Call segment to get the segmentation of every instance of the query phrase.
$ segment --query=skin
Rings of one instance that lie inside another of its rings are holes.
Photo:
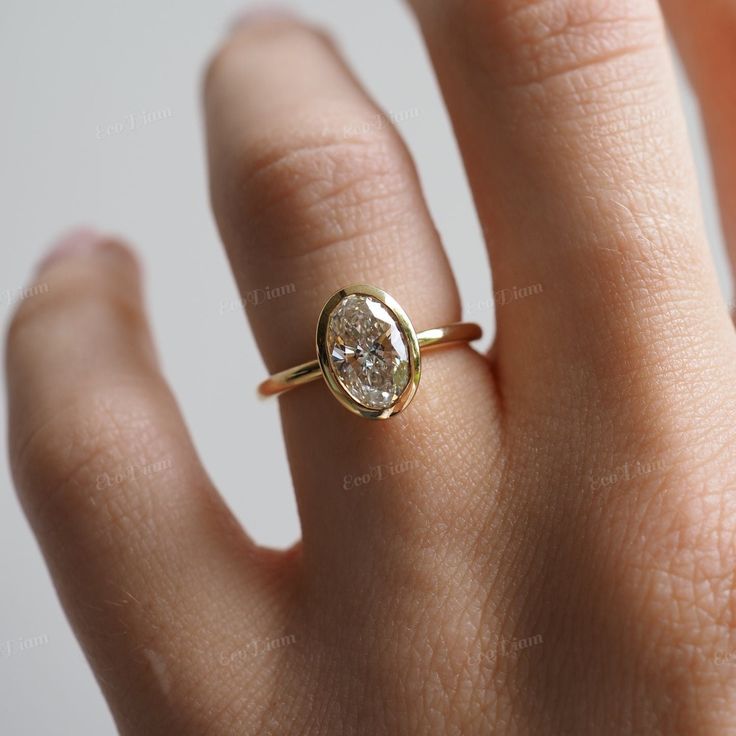
[[[387,422],[369,422],[347,412],[316,382],[279,399],[303,536],[288,552],[258,548],[232,518],[195,454],[174,400],[159,371],[141,304],[138,268],[126,247],[106,236],[75,231],[40,267],[49,290],[21,303],[9,329],[7,360],[12,465],[18,491],[72,624],[123,734],[736,734],[736,598],[736,336],[710,261],[662,17],[663,9],[703,102],[731,255],[736,258],[736,100],[730,80],[736,61],[736,5],[732,1],[642,0],[413,0],[453,122],[484,231],[496,290],[542,284],[542,292],[497,308],[497,338],[490,358],[466,346],[426,355],[421,388],[410,408]],[[291,18],[254,16],[239,23],[210,62],[204,92],[213,209],[242,295],[269,284],[298,283],[297,292],[247,312],[269,372],[310,358],[315,318],[330,292],[354,281],[377,284],[397,298],[420,330],[460,319],[460,299],[407,152],[392,125],[372,126],[377,111],[323,34]],[[345,490],[343,476],[401,459],[411,466],[363,489]],[[142,466],[167,460],[171,467],[98,487],[101,474],[129,465],[132,457]]]

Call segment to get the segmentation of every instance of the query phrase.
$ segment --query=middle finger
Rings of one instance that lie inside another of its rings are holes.
[[[473,0],[447,3],[413,0],[456,128],[491,255],[497,294],[497,351],[502,392],[536,413],[545,400],[555,406],[579,405],[579,395],[604,395],[615,402],[636,381],[637,404],[643,387],[669,388],[669,397],[692,400],[693,385],[687,371],[727,366],[733,357],[733,333],[725,313],[701,225],[697,193],[662,21],[656,0]]]

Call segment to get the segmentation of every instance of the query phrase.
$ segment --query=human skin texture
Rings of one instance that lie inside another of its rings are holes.
[[[406,410],[386,421],[367,421],[344,410],[319,381],[278,399],[302,529],[302,540],[287,552],[258,547],[232,517],[201,465],[159,368],[141,304],[138,267],[126,245],[94,231],[73,231],[45,260],[37,277],[49,288],[20,304],[9,328],[7,362],[12,467],[18,491],[61,600],[122,734],[260,735],[723,734],[736,733],[736,335],[709,256],[666,34],[666,16],[703,102],[730,254],[736,257],[736,2],[720,0],[482,0],[413,0],[416,14],[452,119],[481,222],[497,293],[497,336],[490,356],[462,346],[426,354],[418,395]],[[268,372],[278,371],[313,357],[315,320],[328,295],[348,283],[376,284],[395,297],[421,330],[461,319],[460,298],[405,145],[355,80],[324,33],[292,17],[262,13],[241,19],[209,63],[203,90],[212,202],[219,229]],[[299,289],[264,306],[247,297],[266,284],[293,284]]]

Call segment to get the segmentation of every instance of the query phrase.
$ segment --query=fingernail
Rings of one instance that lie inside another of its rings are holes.
[[[68,232],[55,243],[39,263],[37,271],[43,270],[52,264],[69,257],[86,256],[98,250],[104,242],[104,238],[94,229],[86,227],[79,227]]]
[[[272,23],[293,20],[296,16],[295,12],[289,7],[276,4],[265,3],[263,4],[256,4],[249,6],[243,10],[232,19],[229,30],[234,31],[244,27],[259,23]]]

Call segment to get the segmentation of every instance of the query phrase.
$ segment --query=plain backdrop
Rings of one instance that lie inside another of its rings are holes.
[[[165,368],[205,464],[232,508],[260,543],[286,547],[298,537],[298,524],[278,421],[277,403],[258,401],[253,390],[264,370],[251,336],[213,222],[208,203],[199,87],[205,60],[242,7],[220,0],[205,3],[141,0],[123,2],[6,0],[0,6],[0,87],[4,104],[0,122],[0,203],[0,317],[5,323],[31,276],[33,265],[57,234],[72,225],[87,224],[125,235],[137,248],[145,265],[149,310]],[[417,160],[425,191],[457,276],[465,306],[465,316],[483,324],[489,341],[493,323],[490,276],[455,143],[426,55],[412,19],[399,0],[305,0],[292,6],[332,31],[361,78],[405,136]],[[65,619],[33,537],[16,500],[4,452],[0,470],[0,734],[106,735],[116,733],[111,717]],[[683,89],[701,183],[708,227],[725,290],[726,272],[706,155],[694,101]],[[5,397],[0,398],[0,415],[5,413]],[[3,422],[0,443],[7,444]]]

